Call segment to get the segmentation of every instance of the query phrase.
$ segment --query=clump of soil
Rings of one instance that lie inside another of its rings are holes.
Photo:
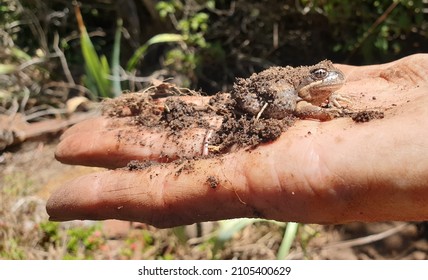
[[[179,176],[182,172],[186,173],[193,170],[194,166],[194,161],[188,160],[183,160],[181,159],[176,161],[176,165],[180,167],[178,169],[175,173],[175,176]]]
[[[384,118],[384,112],[378,111],[371,111],[365,110],[367,111],[362,111],[355,113],[351,116],[353,121],[357,122],[358,123],[368,122],[374,119],[380,119]]]
[[[164,105],[164,110],[161,117],[160,121],[170,129],[173,131],[178,131],[194,127],[199,127],[208,128],[209,124],[207,120],[203,119],[204,110],[197,110],[194,105],[190,104],[178,99],[166,98]]]
[[[225,116],[221,128],[213,136],[210,142],[220,151],[224,151],[232,146],[245,147],[254,147],[260,144],[275,140],[293,123],[295,118],[292,116],[282,119],[262,119],[250,118],[246,115],[238,116],[232,115]]]
[[[114,99],[107,99],[103,101],[102,114],[114,118],[133,117],[133,124],[138,125],[142,125],[148,127],[154,127],[158,126],[161,115],[163,111],[163,108],[154,102],[152,97],[148,95],[142,94],[124,94],[119,97]]]
[[[218,187],[219,183],[218,179],[214,176],[208,176],[206,181],[210,187],[210,188],[214,189]]]
[[[158,162],[150,161],[145,161],[131,160],[124,169],[129,171],[146,169],[147,168],[154,165],[158,165],[159,164]]]
[[[128,94],[113,100],[105,101],[103,108],[103,114],[113,117],[130,117],[131,124],[157,129],[166,132],[170,135],[178,136],[185,130],[195,128],[203,128],[213,132],[208,140],[208,144],[211,152],[226,152],[232,147],[254,147],[262,143],[273,141],[281,135],[294,121],[295,117],[291,116],[282,119],[260,118],[244,113],[236,107],[236,102],[226,93],[219,93],[209,99],[209,101],[201,105],[185,101],[176,97],[184,95],[197,96],[203,98],[201,94],[187,89],[182,89],[169,85],[160,84],[146,89],[144,93]],[[216,127],[210,124],[209,120],[214,118],[222,118],[220,127]],[[132,163],[129,169],[140,169],[140,165]]]

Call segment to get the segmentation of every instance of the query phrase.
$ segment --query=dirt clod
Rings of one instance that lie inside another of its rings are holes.
[[[131,160],[124,169],[130,171],[138,170],[142,170],[146,169],[151,166],[156,165],[160,164],[159,163],[152,161],[145,161]]]
[[[161,116],[160,121],[163,122],[166,127],[173,131],[179,131],[185,129],[197,127],[204,127],[208,128],[209,126],[208,122],[202,118],[204,112],[196,110],[194,105],[190,104],[178,99],[166,98],[164,105],[164,109]]]
[[[103,114],[115,118],[129,117],[132,125],[150,128],[156,131],[163,131],[170,135],[180,136],[183,131],[195,128],[202,128],[213,131],[211,137],[207,139],[209,147],[216,147],[210,151],[227,152],[232,147],[240,148],[250,146],[254,147],[260,144],[275,140],[294,122],[295,116],[290,116],[282,119],[258,118],[244,114],[236,109],[236,101],[226,93],[219,93],[210,98],[206,105],[198,105],[180,99],[177,95],[201,96],[200,93],[189,90],[179,89],[170,84],[159,84],[145,90],[144,93],[128,94],[113,100],[109,100],[104,103]],[[218,118],[222,119],[220,127],[212,127],[208,121],[213,118]],[[129,170],[140,169],[140,164],[130,163]]]
[[[380,119],[384,118],[384,112],[378,111],[361,111],[356,113],[352,115],[352,120],[358,123],[368,122],[374,119]]]
[[[260,144],[276,140],[294,121],[294,117],[290,116],[290,118],[285,118],[281,120],[275,119],[259,119],[257,120],[253,117],[249,119],[247,115],[237,116],[229,115],[231,116],[225,116],[221,127],[210,140],[213,145],[217,146],[219,151],[225,151],[230,147],[235,146],[238,148],[249,146],[255,147]]]
[[[214,176],[208,176],[207,181],[206,181],[210,187],[210,188],[214,189],[218,187],[219,183],[217,178]]]
[[[188,172],[193,170],[194,168],[194,161],[190,160],[184,160],[180,159],[175,162],[176,165],[179,166],[178,170],[175,172],[175,176],[179,176],[180,174],[184,172],[184,173],[188,173]]]

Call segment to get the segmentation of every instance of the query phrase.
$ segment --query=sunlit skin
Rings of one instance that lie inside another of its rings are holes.
[[[413,221],[428,220],[428,55],[422,54],[412,56],[387,64],[357,67],[338,65],[346,77],[346,83],[338,92],[352,101],[350,108],[385,110],[385,118],[359,124],[348,118],[340,118],[329,121],[299,120],[275,141],[262,145],[251,151],[239,150],[214,158],[196,160],[192,169],[177,173],[181,166],[171,163],[157,165],[141,171],[111,170],[83,176],[65,184],[53,193],[47,204],[47,210],[52,220],[62,221],[77,219],[101,220],[110,218],[145,222],[158,227],[169,227],[203,221],[242,217],[259,217],[278,220],[311,223],[344,223],[354,221],[381,221],[392,220]],[[56,153],[57,159],[65,163],[107,167],[112,169],[123,166],[131,159],[158,159],[160,154],[173,157],[194,155],[201,150],[206,132],[202,130],[188,131],[188,137],[182,137],[179,145],[159,133],[147,133],[142,136],[142,132],[126,124],[126,120],[113,120],[106,117],[99,117],[76,125],[64,133]],[[143,146],[139,143],[117,143],[117,130],[109,130],[111,121],[123,122],[119,131],[129,137],[139,137],[141,141],[154,144]],[[206,179],[211,176],[219,183],[213,187]],[[206,102],[200,98],[196,102]]]

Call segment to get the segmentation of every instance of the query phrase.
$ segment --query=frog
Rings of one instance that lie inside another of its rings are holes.
[[[330,60],[324,60],[314,65],[294,67],[288,66],[284,67],[278,66],[271,67],[259,73],[254,73],[248,78],[237,78],[233,86],[231,93],[232,100],[235,100],[237,110],[244,114],[258,118],[267,118],[282,119],[290,115],[305,119],[314,119],[322,121],[330,120],[338,116],[342,107],[338,101],[350,101],[336,92],[345,82],[345,77],[344,73],[334,66]]]

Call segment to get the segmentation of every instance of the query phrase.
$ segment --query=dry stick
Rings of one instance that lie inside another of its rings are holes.
[[[256,121],[258,121],[265,109],[267,108],[268,104],[267,102],[266,102],[258,113],[256,117]]]
[[[57,32],[55,32],[54,37],[53,47],[56,53],[60,60],[63,70],[68,82],[69,83],[74,86],[75,84],[75,82],[70,71],[66,60],[64,54],[58,45],[59,43],[59,36]]]
[[[45,134],[58,132],[63,129],[82,121],[93,117],[97,116],[99,112],[95,110],[93,111],[79,113],[75,113],[67,119],[52,119],[29,124],[29,126],[23,130],[24,135],[25,139],[24,140],[31,138],[37,137]]]
[[[44,116],[49,115],[59,115],[68,113],[67,109],[60,109],[52,108],[48,108],[48,109],[35,112],[24,117],[26,121],[27,121]]]
[[[44,62],[46,61],[46,57],[41,57],[39,58],[33,58],[19,65],[19,66],[16,71],[17,72],[19,72],[28,67],[35,64],[39,64]]]
[[[205,138],[204,136],[202,151],[202,156],[207,156],[209,153],[209,141],[212,136],[213,131],[214,130],[210,129],[206,132]]]
[[[345,241],[329,244],[321,248],[314,249],[309,251],[310,253],[319,249],[323,250],[345,248],[350,247],[359,246],[375,242],[386,238],[400,231],[409,224],[403,224],[393,228],[380,233],[375,234],[363,237]],[[300,251],[299,253],[291,254],[286,259],[294,259],[303,257],[304,253]]]
[[[61,130],[82,121],[93,117],[98,115],[98,111],[92,111],[81,113],[76,113],[66,120],[54,119],[47,120],[34,123],[28,123],[22,128],[14,128],[13,121],[10,126],[5,132],[10,134],[13,137],[10,142],[6,146],[23,142],[29,139],[39,137],[46,134],[59,132]],[[14,115],[11,119],[12,122],[15,117]]]
[[[279,44],[278,26],[278,24],[276,21],[273,25],[273,48],[276,49],[278,48]]]
[[[74,89],[83,93],[85,93],[88,95],[92,94],[91,93],[89,89],[81,85],[75,84],[71,84],[63,82],[48,82],[50,83],[46,83],[43,87],[44,89],[52,87],[62,88],[69,89]]]

